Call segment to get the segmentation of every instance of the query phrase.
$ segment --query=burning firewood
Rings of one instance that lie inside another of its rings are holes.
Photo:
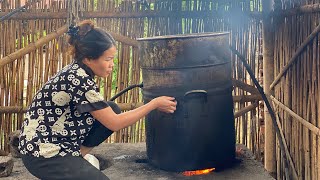
[[[210,173],[210,172],[215,170],[215,168],[211,168],[209,169],[200,170],[190,171],[186,171],[182,173],[184,176],[191,176],[198,175],[202,175]]]

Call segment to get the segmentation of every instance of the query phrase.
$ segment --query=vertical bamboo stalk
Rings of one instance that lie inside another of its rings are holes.
[[[317,85],[317,98],[316,96],[317,104],[317,118],[316,116],[317,127],[319,127],[320,121],[320,92],[319,94],[320,86],[320,78],[317,78],[316,87]],[[320,138],[318,137],[317,136],[317,141],[316,143],[317,147],[316,154],[317,152],[316,165],[317,173],[317,177],[320,178],[320,145]],[[316,60],[317,64],[316,63],[317,71],[317,77],[319,77],[320,75],[320,64],[318,60],[319,58],[319,51],[315,51],[317,52]],[[316,42],[317,46],[315,47],[319,48],[318,42]],[[319,36],[315,39],[318,41],[319,41]]]
[[[269,87],[273,80],[273,61],[274,57],[273,52],[274,41],[273,34],[271,19],[269,18],[264,18],[263,23],[263,47],[264,59],[263,64],[264,78],[264,82],[263,86],[266,94],[271,95],[272,93]],[[265,142],[265,168],[268,172],[272,174],[276,173],[276,158],[275,150],[276,146],[275,139],[275,132],[270,115],[265,107]],[[267,15],[271,11],[273,2],[273,0],[263,1],[263,10]]]

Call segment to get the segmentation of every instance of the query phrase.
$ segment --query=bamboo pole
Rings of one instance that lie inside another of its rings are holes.
[[[241,109],[234,113],[234,118],[237,118],[248,112],[253,111],[251,110],[255,109],[258,105],[257,101],[256,103],[251,104]]]
[[[79,18],[81,19],[104,18],[143,18],[147,17],[148,18],[169,17],[176,18],[174,17],[187,18],[195,17],[200,18],[205,18],[222,17],[218,12],[208,10],[204,11],[180,11],[178,14],[174,11],[165,10],[167,11],[161,11],[147,10],[149,11],[137,12],[121,12],[99,11],[83,11]],[[19,14],[15,14],[5,19],[12,20],[31,20],[38,19],[36,20],[49,19],[66,19],[69,13],[62,9],[59,13],[49,12],[20,12]],[[262,14],[258,12],[244,12],[249,16],[253,18],[260,19],[262,18]],[[0,17],[4,17],[7,13],[0,12]],[[232,13],[228,14],[225,16],[232,16]]]
[[[27,46],[26,47],[15,52],[1,59],[0,60],[0,68],[1,68],[7,64],[14,61],[19,58],[20,58],[26,54],[31,52],[39,48],[46,43],[60,36],[68,30],[68,26],[66,25],[65,25],[60,28],[44,37],[33,43],[31,43]]]
[[[233,102],[249,102],[262,100],[262,98],[260,94],[257,94],[253,95],[247,95],[233,96]]]
[[[123,43],[127,45],[134,46],[134,47],[138,47],[139,44],[138,41],[127,37],[113,32],[109,32],[113,37],[114,39]]]
[[[82,19],[99,18],[128,18],[159,17],[194,17],[196,16],[203,17],[207,16],[212,17],[219,15],[214,13],[210,11],[204,12],[205,11],[198,12],[190,11],[177,14],[176,12],[168,11],[158,11],[148,10],[150,11],[138,12],[120,12],[94,11],[86,11],[82,12],[82,16],[78,17]],[[44,12],[40,13],[36,12],[22,12],[18,14],[15,14],[8,18],[8,19],[17,20],[22,20],[43,19],[66,19],[68,16],[68,12],[64,11],[60,11],[59,13],[49,12]],[[6,13],[4,13],[0,12],[0,17],[2,17],[6,15]]]
[[[288,70],[297,59],[298,61],[298,58],[303,51],[304,51],[306,47],[316,36],[319,33],[320,29],[320,24],[319,24],[308,37],[307,37],[296,51],[292,57],[289,61],[276,77],[272,83],[271,82],[270,89],[274,88],[274,87]]]
[[[294,180],[298,180],[298,175],[291,156],[289,150],[288,151],[288,146],[286,140],[284,136],[283,129],[281,126],[280,119],[279,121],[279,117],[277,114],[276,118],[278,126],[280,130],[280,137],[278,138],[281,138],[283,142],[284,146],[285,154],[287,158],[289,161],[289,163],[293,172],[293,178]]]
[[[27,111],[27,107],[15,106],[0,106],[0,114],[3,113],[25,113]],[[137,103],[117,103],[117,104],[122,111],[132,110],[139,107],[143,105],[143,103],[139,102]]]
[[[289,108],[276,99],[275,97],[271,96],[270,95],[271,100],[280,107],[288,113],[298,121],[311,131],[317,135],[320,136],[320,129],[307,121],[307,120],[304,119],[298,115]]]
[[[283,11],[278,13],[274,13],[273,16],[280,16],[278,15],[286,16],[299,15],[297,14],[313,13],[320,12],[320,4],[318,3],[314,4],[310,4],[297,7],[289,9],[283,10]]]
[[[312,78],[311,82],[313,82],[312,85],[312,91],[310,94],[312,95],[311,99],[312,101],[311,120],[310,122],[315,125],[317,124],[317,97],[319,96],[318,92],[317,83],[318,76],[317,78],[317,63],[318,59],[317,58],[317,53],[320,51],[317,51],[317,46],[318,42],[317,37],[315,41],[314,39],[311,56],[310,58],[312,62]],[[318,158],[317,149],[319,148],[317,145],[317,141],[318,137],[316,135],[312,134],[311,133],[312,149],[311,165],[312,171],[312,178],[315,179],[319,179],[318,175],[317,174],[317,162]],[[316,19],[314,18],[313,18],[311,19]]]
[[[31,52],[42,46],[52,40],[64,34],[67,30],[67,25],[64,25],[64,26],[42,38],[41,38],[37,41],[28,45],[28,46],[13,53],[1,59],[0,60],[0,68],[11,62],[15,61],[16,59],[20,58],[26,54]],[[138,41],[128,38],[124,36],[119,35],[115,33],[110,32],[110,34],[116,39],[114,40],[118,40],[126,44],[136,47],[138,46]]]
[[[33,4],[35,4],[42,1],[43,0],[39,0],[32,2],[31,0],[27,2],[26,3],[25,5],[15,9],[12,11],[1,16],[0,21],[1,22],[7,19],[8,19],[15,14],[18,14],[16,13],[23,11],[21,10],[25,9]]]
[[[239,80],[233,79],[232,78],[232,83],[234,87],[236,87],[240,88],[245,91],[250,92],[252,94],[258,94],[259,92],[254,86],[247,84]]]
[[[274,64],[274,54],[273,50],[274,44],[274,34],[273,25],[271,19],[269,15],[272,9],[273,0],[265,0],[262,5],[263,11],[267,16],[263,19],[262,29],[263,41],[263,72],[264,76],[263,83],[264,91],[268,96],[274,93],[268,88],[273,80]],[[275,129],[272,123],[272,119],[268,110],[265,105],[264,113],[265,129],[265,154],[264,152],[265,158],[265,168],[270,174],[275,175],[276,171],[276,136]]]

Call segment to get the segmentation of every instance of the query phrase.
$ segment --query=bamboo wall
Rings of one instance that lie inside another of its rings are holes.
[[[319,7],[320,0],[312,0],[298,1],[288,0],[286,1],[278,1],[276,5],[281,11],[283,15],[279,16],[274,16],[275,38],[274,51],[275,58],[274,69],[274,77],[277,77],[282,70],[288,65],[291,60],[293,63],[284,75],[274,87],[274,107],[284,135],[289,152],[293,162],[293,167],[285,163],[284,157],[284,153],[280,152],[279,146],[277,148],[277,179],[293,179],[291,175],[296,171],[299,179],[320,179],[320,162],[319,122],[320,113],[319,102],[320,68],[319,57],[320,53],[318,32],[314,33],[315,37],[308,42],[309,35],[316,29],[319,24],[319,8],[312,9],[311,7]],[[304,42],[308,46],[301,48]],[[302,53],[296,53],[300,49]],[[296,56],[295,61],[291,59]]]
[[[117,34],[132,38],[145,37],[160,35],[205,32],[230,31],[230,43],[238,49],[247,59],[256,76],[260,78],[258,57],[261,53],[261,23],[259,19],[251,18],[253,13],[261,11],[261,4],[259,0],[246,0],[229,2],[218,0],[184,0],[180,1],[164,0],[159,0],[152,4],[141,4],[142,1],[102,0],[82,0],[83,19],[90,17],[96,21],[97,25]],[[62,35],[35,49],[1,68],[0,69],[0,107],[16,107],[15,109],[0,113],[1,149],[7,150],[8,134],[12,131],[20,128],[22,117],[21,108],[29,105],[35,92],[54,74],[65,65],[71,61],[71,57],[67,53],[66,35]],[[66,23],[66,13],[67,5],[65,1],[50,1],[38,3],[27,8],[27,14],[21,14],[4,21],[0,25],[0,53],[0,59],[36,41],[43,36],[55,31]],[[107,99],[129,85],[141,82],[137,48],[129,43],[127,38],[118,43],[118,59],[115,68],[117,73],[105,79],[98,79],[101,89]],[[254,151],[258,158],[262,160],[263,138],[261,131],[263,127],[260,112],[252,106],[254,110],[247,114],[239,116],[236,120],[237,142],[245,144]],[[140,142],[145,140],[143,119],[129,128],[116,132],[108,142]],[[241,82],[252,83],[242,64],[236,56],[232,56],[233,62],[233,77]],[[251,94],[239,88],[235,88],[234,95],[239,97],[235,105],[235,112],[251,104],[256,104],[255,98],[251,98],[248,103],[242,96]],[[141,102],[139,90],[135,89],[117,99],[117,102]],[[1,3],[1,11],[6,12],[21,6],[21,2],[12,0],[9,4]]]

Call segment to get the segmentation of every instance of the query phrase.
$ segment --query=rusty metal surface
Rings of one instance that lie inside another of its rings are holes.
[[[140,62],[142,70],[142,74],[144,83],[144,90],[147,91],[151,89],[164,88],[176,88],[190,86],[204,87],[209,83],[218,84],[223,82],[228,83],[231,79],[230,72],[231,74],[230,53],[228,47],[229,33],[206,33],[204,34],[192,35],[165,36],[153,38],[139,39],[140,45]]]
[[[203,169],[212,167],[221,168],[232,164],[235,156],[235,136],[233,110],[231,68],[231,54],[228,47],[229,37],[229,33],[216,33],[210,34],[206,33],[204,34],[199,34],[157,37],[153,38],[139,39],[140,45],[140,57],[144,87],[143,92],[144,101],[147,102],[153,98],[161,95],[174,96],[178,102],[177,109],[174,114],[167,114],[156,111],[151,112],[146,118],[147,150],[148,157],[151,163],[160,168],[171,171],[179,171]]]

